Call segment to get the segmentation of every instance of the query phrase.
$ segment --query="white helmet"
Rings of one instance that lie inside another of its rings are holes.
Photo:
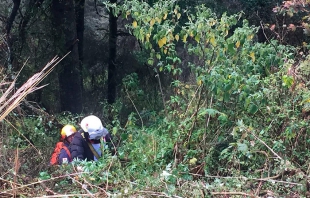
[[[89,133],[90,140],[91,139],[99,139],[106,136],[108,132],[104,128],[100,119],[97,117],[93,115],[92,115],[85,117],[81,122],[81,126],[84,131]]]

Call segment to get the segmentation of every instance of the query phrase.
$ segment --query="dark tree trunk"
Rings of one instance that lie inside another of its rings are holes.
[[[109,52],[108,71],[108,103],[111,104],[115,102],[116,96],[116,79],[115,81],[116,75],[115,77],[116,69],[116,58],[117,30],[117,17],[113,15],[113,10],[111,7],[109,10]],[[116,0],[110,0],[110,3],[115,3],[118,1]]]
[[[6,26],[6,34],[9,35],[11,31],[13,24],[14,21],[19,9],[21,0],[13,0],[14,5],[10,15],[7,21]]]
[[[79,40],[78,45],[78,49],[79,57],[82,67],[83,61],[83,57],[84,59],[83,52],[83,46],[84,22],[84,12],[85,0],[75,0],[75,6],[76,20],[77,38]]]
[[[84,45],[84,14],[85,0],[75,0],[75,5],[76,21],[77,39],[79,40],[78,45],[79,63],[79,68],[82,73],[83,70],[83,63],[84,57],[83,53]],[[82,87],[82,93],[83,91],[83,79],[82,77],[80,78]],[[82,97],[82,101],[83,103],[83,99]]]
[[[11,30],[13,26],[14,21],[18,13],[19,8],[20,6],[21,0],[13,0],[14,5],[10,15],[6,23],[5,32],[6,33],[7,45],[8,53],[7,51],[8,57],[7,55],[8,68],[8,72],[10,73],[12,69],[13,56],[13,52],[12,48],[13,44],[13,40],[11,34]]]
[[[79,65],[79,59],[78,46],[77,44],[78,40],[77,38],[75,9],[73,0],[53,0],[52,6],[52,10],[55,30],[55,35],[56,49],[59,53],[60,57],[70,51],[72,52],[64,59],[60,63],[59,67],[61,67],[58,76],[59,78],[60,96],[61,111],[69,111],[73,113],[81,113],[82,109],[82,94],[81,73]]]
[[[19,51],[21,52],[23,47],[26,40],[26,29],[32,17],[36,17],[40,8],[44,1],[45,0],[29,0],[28,4],[26,8],[26,10],[23,17],[22,16],[21,22],[19,25],[19,31],[20,47]]]

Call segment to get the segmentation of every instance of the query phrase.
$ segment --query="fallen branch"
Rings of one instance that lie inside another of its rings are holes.
[[[259,197],[251,194],[240,192],[211,192],[212,195],[241,195],[249,197],[253,197],[257,198]]]
[[[60,194],[56,195],[44,196],[36,197],[33,198],[52,198],[56,197],[54,198],[58,198],[65,197],[63,198],[72,197],[90,197],[90,195],[88,194],[72,194],[58,195]]]
[[[49,181],[52,181],[57,179],[64,178],[69,176],[78,175],[85,173],[89,173],[87,172],[78,172],[80,173],[75,173],[63,175],[56,177],[45,180],[42,180],[37,182],[29,183],[31,184],[22,185],[19,187],[14,188],[10,189],[0,192],[0,195],[7,194],[8,192],[24,188],[28,187],[32,185],[39,184]]]

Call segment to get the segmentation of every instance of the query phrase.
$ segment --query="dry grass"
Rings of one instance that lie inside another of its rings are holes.
[[[25,196],[31,195],[32,196],[36,196],[36,194],[32,194],[34,191],[28,187],[23,188],[21,193],[20,187],[28,183],[33,183],[32,179],[34,175],[37,176],[41,169],[47,169],[47,164],[49,156],[49,151],[46,149],[38,149],[12,124],[7,117],[25,98],[29,94],[47,85],[38,86],[42,81],[55,67],[59,62],[69,54],[68,52],[63,58],[55,57],[46,64],[42,70],[31,77],[20,87],[16,91],[15,87],[20,71],[12,82],[8,82],[8,78],[4,74],[4,69],[0,70],[1,79],[0,84],[0,125],[1,129],[0,146],[0,197],[16,197],[22,194]],[[10,134],[5,134],[4,131],[8,131],[9,128],[15,130],[24,138],[28,141],[31,147],[23,149],[16,148],[16,149],[5,147],[7,142],[5,142],[8,138]],[[3,120],[7,123],[6,125],[2,124]]]
[[[0,121],[2,121],[12,110],[16,108],[27,95],[37,90],[42,88],[47,85],[38,86],[38,85],[55,67],[65,56],[63,58],[55,57],[39,72],[35,74],[30,78],[14,93],[15,85],[18,75],[17,76],[1,97],[0,100]],[[1,82],[0,85],[1,85],[7,82]]]

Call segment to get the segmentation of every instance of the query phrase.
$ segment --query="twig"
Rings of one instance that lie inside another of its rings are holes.
[[[130,96],[126,87],[125,86],[125,90],[129,99],[133,105],[141,121],[142,127],[143,130],[144,128],[143,120],[136,106]]]
[[[107,174],[107,178],[106,187],[106,191],[104,192],[108,191],[108,187],[109,177],[108,179],[109,174]],[[110,169],[113,163],[113,159],[112,159],[110,164],[109,165],[107,172],[109,172]]]
[[[82,189],[84,189],[88,194],[88,196],[93,197],[94,197],[93,193],[92,193],[88,190],[86,185],[84,184],[83,184],[77,180],[72,178],[73,177],[69,177],[76,182],[81,185]]]
[[[21,184],[15,183],[11,181],[7,180],[4,179],[0,177],[0,180],[4,182],[10,183],[14,183],[15,187],[17,185],[21,186]]]
[[[87,197],[92,197],[88,194],[67,194],[63,195],[53,195],[47,196],[33,197],[36,198],[55,198],[53,197],[57,198],[64,197],[64,198],[69,197],[80,197],[78,196]]]
[[[14,190],[25,188],[32,185],[39,184],[44,182],[51,181],[62,178],[71,176],[76,175],[82,174],[84,173],[88,173],[86,172],[78,172],[80,173],[75,173],[64,175],[63,175],[56,177],[45,180],[40,181],[31,183],[29,184],[23,185],[19,187],[10,189],[0,192],[0,195],[6,193],[7,193]]]
[[[209,125],[211,115],[209,113],[208,115],[208,119],[207,119],[205,132],[203,136],[203,140],[204,144],[203,142],[204,150],[204,154],[206,154],[206,147],[207,149],[206,144],[207,133],[206,135],[207,132],[207,129]],[[213,107],[212,106],[213,98],[213,93],[210,100],[210,103],[209,108]]]
[[[25,138],[25,139],[37,152],[40,156],[42,159],[43,157],[42,158],[41,153],[28,139],[14,126],[11,122],[6,119],[3,119],[10,124],[19,134],[20,135],[24,138]]]
[[[15,169],[14,173],[15,172],[13,180],[14,180],[14,184],[13,185],[15,190],[16,187],[17,180],[17,176],[20,164],[19,163],[19,157],[18,146],[17,146],[15,158],[14,162],[15,164]],[[16,197],[17,193],[17,191],[16,190],[13,191],[14,197]]]
[[[43,183],[39,183],[45,188],[45,191],[53,194],[53,195],[57,195],[59,194],[55,192],[49,188]]]
[[[187,106],[187,108],[185,112],[185,115],[187,113],[189,109],[191,104],[196,97],[196,95],[199,90],[201,85],[198,87],[197,88],[194,95],[193,96],[191,100]]]
[[[145,193],[151,195],[156,196],[160,197],[158,196],[167,197],[172,197],[167,195],[168,194],[156,192],[150,191],[137,191],[140,193]]]
[[[237,179],[250,180],[263,181],[277,183],[281,183],[295,185],[299,185],[297,186],[304,185],[300,183],[290,182],[279,180],[274,180],[277,178],[281,176],[281,174],[279,174],[275,176],[264,178],[249,178],[242,176],[238,177],[226,176],[228,177],[220,176],[215,176],[205,175],[189,173],[185,173],[188,174],[196,176],[199,176],[203,178],[211,178],[228,179]]]
[[[262,140],[255,135],[252,131],[248,130],[252,135],[264,145],[278,158],[281,160],[284,160],[271,148]]]
[[[194,127],[196,123],[198,115],[198,113],[201,103],[202,98],[201,95],[203,88],[203,83],[200,87],[199,85],[200,89],[198,96],[198,103],[196,107],[195,111],[192,117],[195,116],[194,121],[193,119],[192,125],[189,131],[189,134],[187,140],[188,144],[190,142],[191,136],[194,129]]]
[[[251,194],[240,192],[211,192],[212,195],[242,195],[250,197],[259,197]]]
[[[165,103],[165,99],[162,87],[160,78],[158,73],[154,76],[158,78],[159,85],[162,97],[163,104],[164,106],[165,113],[167,116],[167,111]]]

